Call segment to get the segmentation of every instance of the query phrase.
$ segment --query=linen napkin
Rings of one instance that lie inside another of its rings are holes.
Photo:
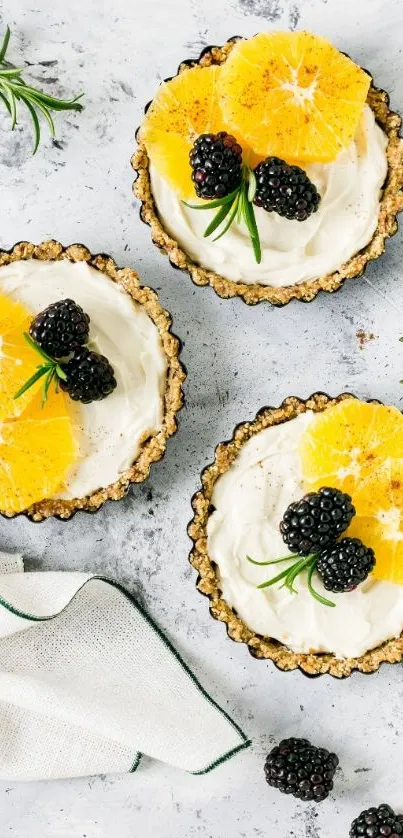
[[[130,594],[111,580],[90,574],[71,572],[24,572],[23,558],[0,553],[0,778],[6,780],[37,780],[136,770],[143,753],[196,774],[205,773],[250,744],[243,732],[206,692],[168,640]]]

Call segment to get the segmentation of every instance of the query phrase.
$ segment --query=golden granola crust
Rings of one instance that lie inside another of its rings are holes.
[[[83,261],[102,272],[119,285],[139,304],[143,307],[158,329],[167,359],[167,380],[164,398],[165,412],[162,427],[159,431],[151,435],[147,434],[142,441],[140,452],[130,468],[124,471],[116,482],[85,497],[66,500],[58,499],[46,499],[34,504],[21,514],[38,523],[51,516],[64,520],[68,519],[79,510],[95,512],[108,500],[120,500],[127,492],[131,484],[143,482],[148,477],[151,464],[161,459],[165,452],[167,441],[177,430],[177,422],[176,415],[183,403],[182,385],[186,377],[186,372],[180,360],[181,342],[171,331],[171,315],[161,307],[157,294],[150,288],[142,286],[136,271],[128,267],[118,268],[114,260],[106,254],[93,255],[83,244],[73,244],[67,247],[54,240],[49,240],[37,245],[27,242],[17,243],[10,251],[0,250],[0,267],[19,260],[35,259],[47,261],[57,261],[68,260],[72,262]],[[17,516],[0,512],[3,516],[12,518]]]
[[[187,271],[195,285],[211,285],[220,297],[227,298],[238,296],[251,306],[263,300],[280,307],[295,298],[308,303],[322,290],[333,292],[340,288],[345,280],[362,275],[368,263],[383,254],[386,240],[397,232],[397,215],[403,208],[403,140],[399,136],[402,120],[400,116],[389,109],[389,97],[386,92],[375,87],[372,80],[367,101],[388,138],[387,152],[388,164],[388,175],[383,189],[377,228],[369,244],[336,271],[320,278],[293,285],[276,288],[257,284],[250,285],[229,280],[195,263],[164,228],[158,216],[151,190],[149,171],[149,162],[145,146],[138,135],[138,149],[132,157],[132,165],[137,175],[133,188],[134,193],[141,203],[140,215],[142,220],[150,226],[152,239],[157,246],[167,254],[173,266]],[[233,38],[221,47],[212,47],[204,50],[199,59],[183,62],[177,72],[185,72],[189,67],[197,65],[204,66],[223,63],[239,38]]]
[[[194,546],[190,554],[190,563],[198,572],[197,589],[209,598],[210,612],[214,618],[225,623],[229,637],[235,641],[247,644],[250,653],[256,658],[272,660],[279,669],[285,671],[300,669],[307,675],[318,676],[326,673],[338,678],[348,677],[355,669],[365,673],[373,673],[383,662],[396,663],[403,659],[403,636],[389,641],[357,658],[340,659],[331,654],[297,654],[275,639],[255,634],[222,597],[218,568],[208,554],[207,539],[207,523],[211,513],[213,489],[219,476],[226,472],[237,457],[244,443],[251,437],[268,427],[285,422],[308,410],[316,412],[322,411],[344,399],[355,397],[345,392],[334,399],[322,393],[315,393],[305,401],[295,397],[288,397],[279,408],[266,407],[259,412],[254,421],[238,425],[230,441],[217,445],[214,462],[202,472],[202,488],[192,499],[194,516],[187,530]]]

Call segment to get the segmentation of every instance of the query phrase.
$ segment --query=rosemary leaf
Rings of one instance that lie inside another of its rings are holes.
[[[235,198],[230,210],[227,221],[224,227],[220,233],[212,240],[215,241],[219,240],[228,230],[231,226],[237,214],[240,197],[240,193],[239,192],[236,198]]]
[[[255,257],[257,263],[260,264],[261,260],[261,250],[260,239],[255,217],[253,206],[249,201],[246,194],[243,203],[244,213],[244,219],[250,235]]]
[[[206,229],[203,235],[205,238],[209,236],[217,229],[227,216],[231,209],[232,203],[225,203],[218,211]]]
[[[3,102],[7,109],[10,115],[11,115],[11,108],[9,102],[7,98],[1,90],[0,91],[0,98]]]
[[[24,98],[25,96],[40,102],[44,105],[53,110],[69,110],[71,109],[81,111],[83,106],[78,101],[85,95],[82,94],[70,100],[63,100],[49,95],[41,91],[24,84],[23,86],[24,90]]]
[[[58,379],[67,380],[67,375],[59,364],[56,364],[55,371]]]
[[[290,571],[290,567],[286,569],[271,579],[265,582],[258,585],[258,589],[264,589],[273,585],[280,581],[286,577],[287,577]]]
[[[55,368],[49,369],[49,371],[44,381],[43,386],[43,392],[41,404],[42,408],[44,407],[47,399],[50,386],[55,376]]]
[[[25,104],[31,116],[34,128],[34,140],[33,155],[35,154],[39,146],[41,133],[40,128],[40,124],[35,110],[33,106],[28,99],[27,101],[26,99]]]
[[[293,554],[278,559],[261,562],[259,562],[253,559],[247,554],[246,558],[249,562],[257,566],[266,566],[270,565],[277,564],[299,558],[298,554]]]
[[[12,126],[10,127],[14,130],[17,120],[17,115],[16,100],[11,90],[8,85],[0,79],[0,86],[4,89],[4,94],[7,98],[9,105],[9,109],[12,121]]]
[[[3,62],[7,51],[10,38],[11,34],[11,31],[9,26],[7,26],[7,27],[0,50],[0,63],[2,63]]]
[[[249,202],[253,202],[256,192],[257,183],[255,174],[254,174],[253,170],[249,169],[248,173],[249,177],[248,190],[247,198]]]
[[[31,388],[35,382],[48,373],[51,368],[49,365],[44,364],[38,368],[36,372],[26,381],[18,391],[14,394],[13,399],[16,400],[22,396],[26,391]]]
[[[81,111],[83,107],[79,100],[82,98],[83,94],[68,100],[59,99],[33,87],[25,83],[21,75],[24,68],[13,67],[5,60],[11,34],[9,26],[7,28],[0,49],[0,100],[5,106],[11,115],[11,126],[13,130],[17,123],[17,102],[24,104],[28,110],[32,119],[34,130],[34,154],[37,150],[41,136],[38,114],[42,115],[48,125],[51,135],[55,136],[55,127],[50,110],[58,111],[69,110]]]
[[[231,203],[236,196],[239,191],[239,187],[224,197],[215,199],[201,204],[191,204],[184,200],[181,202],[188,207],[192,209],[201,210],[212,209],[226,204]]]
[[[33,105],[41,112],[45,119],[48,124],[50,133],[53,138],[55,135],[55,128],[53,120],[51,115],[49,111],[45,105],[43,105],[41,101],[36,97],[30,97]],[[24,97],[25,101],[28,100]]]
[[[319,602],[324,605],[330,607],[336,607],[335,603],[321,596],[314,588],[312,584],[312,578],[314,571],[316,567],[316,561],[312,563],[312,564],[308,572],[308,577],[307,581],[310,594]]]
[[[26,341],[32,349],[38,353],[41,357],[49,363],[54,364],[54,359],[45,352],[32,338],[28,332],[24,332],[23,335]]]

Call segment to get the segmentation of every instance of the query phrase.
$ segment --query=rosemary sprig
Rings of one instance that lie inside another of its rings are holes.
[[[286,587],[291,593],[299,593],[294,587],[294,583],[296,579],[302,572],[307,571],[307,583],[310,594],[319,602],[323,605],[334,608],[336,604],[332,601],[325,598],[313,587],[312,580],[313,574],[316,568],[318,558],[316,554],[312,554],[306,557],[302,557],[294,554],[271,561],[258,562],[249,556],[246,556],[247,560],[255,565],[264,566],[279,564],[286,561],[292,561],[291,565],[270,579],[258,585],[258,589],[264,589],[272,586],[281,581],[283,582],[282,587]]]
[[[261,247],[259,233],[254,212],[253,201],[256,190],[256,178],[253,171],[248,165],[244,164],[242,168],[242,173],[240,185],[230,193],[222,198],[216,199],[200,204],[193,204],[183,201],[185,205],[192,209],[201,210],[217,209],[217,212],[203,234],[205,238],[208,237],[225,223],[218,235],[212,240],[216,241],[228,231],[235,219],[239,222],[243,220],[247,228],[251,241],[256,261],[259,265],[261,261]]]
[[[39,364],[36,371],[22,386],[15,394],[13,398],[17,400],[41,378],[44,377],[42,392],[42,408],[46,402],[52,381],[55,383],[56,391],[58,391],[58,384],[61,379],[66,381],[66,375],[59,363],[45,352],[31,337],[28,333],[24,332],[24,337],[30,347],[36,351],[42,359],[43,363]]]
[[[26,84],[21,75],[23,68],[17,68],[10,65],[5,59],[11,35],[11,31],[8,25],[0,49],[0,99],[7,109],[11,117],[11,127],[13,131],[17,123],[17,107],[19,102],[25,105],[31,117],[34,130],[34,142],[33,155],[37,150],[41,137],[41,130],[38,112],[47,123],[51,136],[55,137],[55,127],[50,110],[57,111],[68,110],[81,111],[83,107],[79,101],[84,94],[81,94],[70,100],[59,99]]]

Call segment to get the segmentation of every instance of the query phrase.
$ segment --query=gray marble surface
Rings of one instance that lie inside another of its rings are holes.
[[[10,57],[20,66],[22,57],[29,64],[26,75],[52,92],[66,95],[84,90],[86,107],[82,115],[57,115],[58,142],[46,138],[35,159],[30,156],[31,132],[24,120],[12,136],[6,116],[0,115],[1,246],[8,247],[22,238],[37,242],[47,237],[86,243],[93,252],[107,251],[121,264],[135,265],[145,282],[158,290],[184,343],[184,358],[189,374],[179,433],[171,442],[165,460],[153,468],[150,481],[118,505],[110,504],[94,517],[79,515],[69,523],[31,524],[23,520],[0,522],[0,547],[24,551],[31,569],[84,569],[110,573],[136,593],[215,696],[254,739],[254,747],[204,777],[191,776],[146,760],[136,775],[21,785],[0,785],[0,835],[19,838],[128,838],[155,835],[165,838],[267,838],[344,838],[354,815],[367,805],[385,800],[403,811],[402,667],[386,667],[368,678],[358,674],[341,683],[326,677],[311,681],[298,673],[281,675],[270,663],[253,661],[245,648],[228,641],[223,626],[210,619],[206,600],[195,591],[195,575],[188,565],[190,498],[198,486],[200,469],[212,459],[215,443],[229,436],[236,422],[252,416],[262,404],[278,404],[285,396],[323,390],[335,394],[346,389],[402,406],[403,346],[397,341],[403,330],[401,233],[390,244],[384,258],[334,296],[320,296],[310,305],[294,303],[282,310],[219,300],[210,289],[197,289],[151,245],[148,228],[141,224],[131,192],[132,174],[129,163],[144,104],[151,98],[159,80],[174,73],[179,61],[233,34],[249,35],[270,27],[311,29],[328,36],[372,71],[378,84],[390,92],[393,105],[403,111],[402,3],[393,0],[205,0],[43,0],[7,0],[0,5],[2,24],[10,23],[13,33]],[[301,804],[268,789],[263,776],[264,757],[273,742],[286,735],[304,735],[339,752],[341,767],[332,797],[319,806]],[[362,330],[377,336],[362,347],[357,333]]]

